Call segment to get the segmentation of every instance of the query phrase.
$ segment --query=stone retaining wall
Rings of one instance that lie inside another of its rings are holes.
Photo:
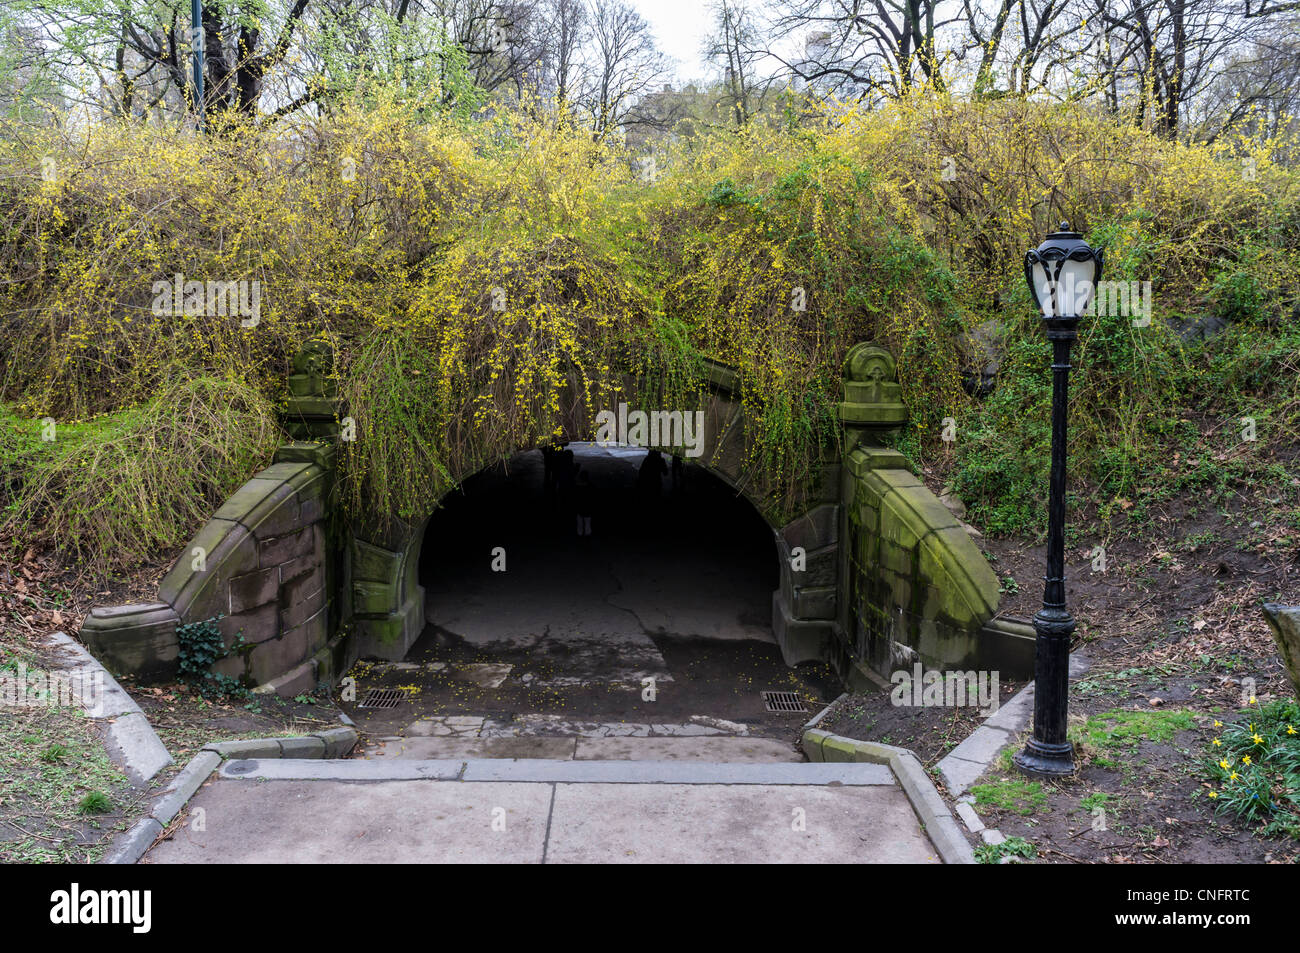
[[[850,670],[864,666],[885,677],[898,668],[911,668],[914,663],[941,670],[985,667],[983,629],[996,612],[1000,593],[997,577],[965,528],[910,470],[901,453],[869,445],[856,447],[845,460],[844,508],[844,611],[841,617],[842,644],[852,657]]]
[[[110,670],[150,682],[176,678],[179,649],[177,626],[216,619],[231,654],[213,665],[213,672],[235,678],[248,687],[293,694],[314,688],[319,680],[331,678],[342,667],[341,646],[330,641],[337,628],[333,570],[326,530],[334,468],[334,447],[328,443],[294,442],[278,449],[273,465],[261,471],[235,492],[197,533],[159,585],[159,601],[143,605],[93,609],[80,632],[81,639]]]

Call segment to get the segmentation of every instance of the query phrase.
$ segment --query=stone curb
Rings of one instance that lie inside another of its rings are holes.
[[[980,726],[936,764],[935,769],[943,779],[945,787],[953,798],[962,795],[973,782],[979,778],[1007,744],[1011,743],[1017,734],[1031,724],[1034,704],[1034,683],[1030,682],[984,721]],[[1087,659],[1076,653],[1070,656],[1069,673],[1070,679],[1076,679],[1087,671],[1090,665]]]
[[[944,864],[975,864],[974,855],[953,814],[937,790],[914,753],[908,749],[874,742],[859,741],[830,733],[814,727],[803,731],[803,749],[811,762],[851,761],[889,765]]]
[[[106,747],[111,758],[122,767],[136,785],[144,785],[173,760],[139,706],[104,667],[82,645],[65,633],[55,631],[45,642],[63,656],[60,660],[65,664],[59,671],[85,678],[102,679],[102,687],[96,704],[91,707],[83,696],[78,701],[88,717],[105,723]]]
[[[227,762],[220,768],[220,777],[233,780],[322,780],[360,782],[420,780],[562,784],[698,785],[715,786],[835,786],[856,787],[893,786],[896,780],[886,765],[865,762],[808,764],[791,762],[753,763],[686,761],[582,761],[547,759],[475,758],[419,760],[393,759],[361,760],[244,760]]]
[[[100,862],[104,864],[135,864],[150,849],[158,836],[179,813],[198,790],[227,759],[332,759],[344,757],[356,744],[358,735],[354,727],[343,726],[301,737],[251,739],[214,743],[204,746],[167,786],[148,817],[142,819],[115,840],[110,850]]]
[[[817,728],[820,723],[831,710],[835,706],[848,697],[847,691],[836,698],[828,704],[818,713],[814,716],[803,726],[803,730],[806,731]]]

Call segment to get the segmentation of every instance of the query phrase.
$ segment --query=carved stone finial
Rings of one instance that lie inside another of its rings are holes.
[[[859,436],[866,431],[886,431],[896,429],[907,422],[907,410],[901,399],[901,389],[896,380],[896,363],[889,351],[867,342],[860,342],[850,349],[844,362],[844,399],[839,408],[839,416],[845,427]]]
[[[337,404],[337,382],[331,375],[334,359],[333,347],[328,342],[318,338],[306,342],[292,358],[292,372],[288,378],[289,400],[285,412],[286,428],[295,439],[303,440],[332,435],[337,432],[336,418]]]
[[[333,360],[333,350],[330,344],[324,340],[315,339],[305,343],[292,359],[293,375],[305,375],[318,378],[322,378],[328,374],[332,368]]]
[[[845,362],[845,376],[849,381],[860,382],[872,380],[879,382],[892,382],[896,380],[896,366],[892,355],[884,349],[869,343],[863,342],[853,346],[848,352]]]

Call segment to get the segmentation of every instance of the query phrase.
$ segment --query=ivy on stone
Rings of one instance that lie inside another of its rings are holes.
[[[237,634],[233,644],[228,648],[218,625],[223,616],[219,614],[206,620],[182,624],[177,627],[178,645],[178,669],[180,682],[194,686],[203,696],[242,696],[247,694],[245,687],[234,677],[211,671],[211,665],[235,653],[245,644],[242,631]]]

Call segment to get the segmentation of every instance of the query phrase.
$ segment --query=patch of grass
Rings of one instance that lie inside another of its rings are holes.
[[[1188,552],[1193,551],[1202,546],[1208,546],[1219,540],[1218,534],[1213,530],[1206,530],[1202,532],[1188,535],[1184,537],[1180,544],[1180,548]]]
[[[1142,683],[1151,686],[1161,685],[1166,678],[1179,672],[1183,667],[1175,663],[1133,667],[1111,672],[1098,672],[1080,680],[1072,686],[1072,691],[1082,695],[1096,695],[1113,693],[1132,688],[1135,683]]]
[[[1084,810],[1090,813],[1099,808],[1110,810],[1114,810],[1114,806],[1117,800],[1115,795],[1105,792],[1096,791],[1087,795],[1080,800],[1080,807]]]
[[[67,757],[70,751],[65,745],[58,743],[53,743],[44,750],[41,755],[41,760],[49,763],[53,763],[61,760]]]
[[[83,814],[106,814],[113,810],[113,802],[107,795],[99,791],[91,791],[84,796],[78,804],[78,811]]]
[[[1142,739],[1156,742],[1166,742],[1172,740],[1176,731],[1194,728],[1192,712],[1178,709],[1158,710],[1122,710],[1104,712],[1088,717],[1084,725],[1084,731],[1088,742],[1094,747],[1104,750],[1120,747],[1132,748]]]
[[[1013,812],[1026,817],[1046,810],[1047,802],[1047,791],[1042,782],[1016,778],[1006,778],[974,786],[970,789],[978,804],[1001,810]]]
[[[1177,731],[1192,729],[1195,725],[1191,711],[1175,709],[1155,710],[1136,710],[1118,709],[1092,715],[1082,722],[1071,726],[1069,734],[1076,746],[1088,753],[1096,764],[1115,770],[1123,768],[1127,756],[1131,754],[1142,740],[1160,743],[1170,742]]]
[[[0,863],[54,862],[59,863],[93,863],[99,859],[114,834],[128,822],[139,796],[124,773],[108,757],[97,725],[79,710],[52,707],[10,708],[0,719]]]

